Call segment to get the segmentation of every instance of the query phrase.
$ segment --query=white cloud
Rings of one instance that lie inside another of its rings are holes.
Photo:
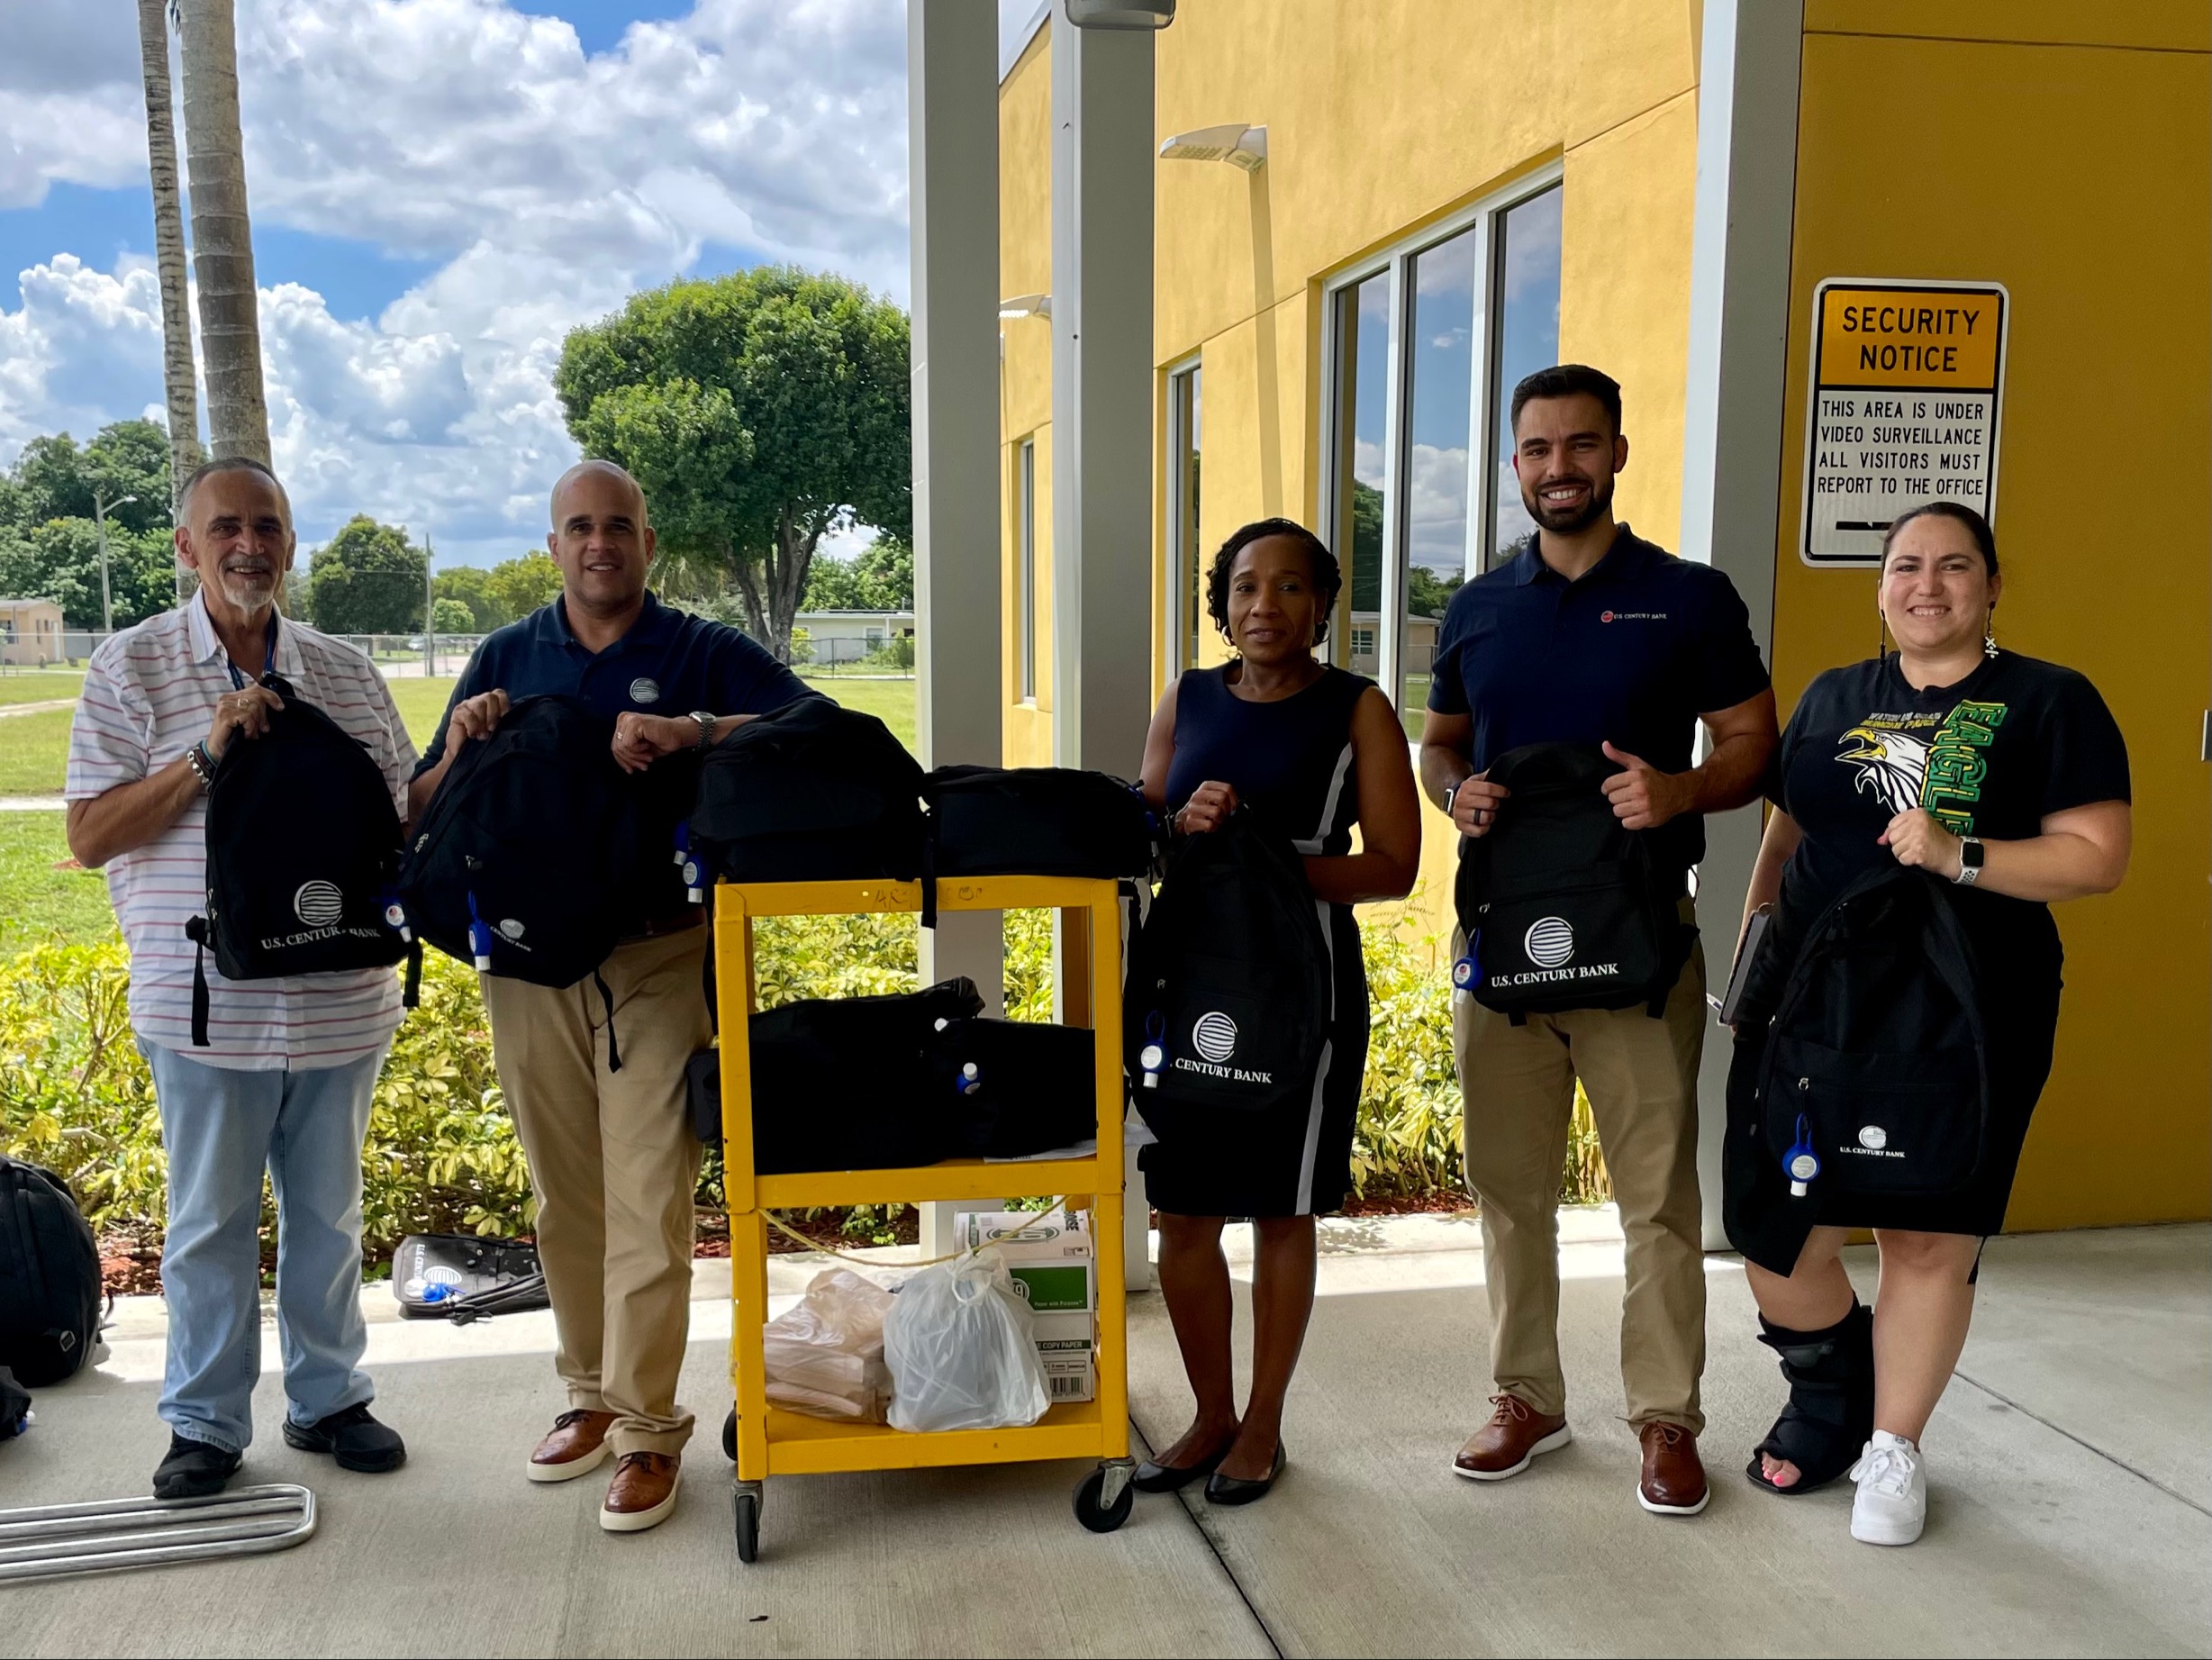
[[[356,510],[433,530],[442,556],[503,557],[540,534],[544,488],[575,454],[548,381],[566,330],[614,310],[628,294],[691,268],[710,243],[844,273],[903,301],[907,280],[903,7],[895,0],[702,0],[681,20],[633,23],[612,51],[586,58],[570,24],[494,0],[240,0],[238,23],[249,183],[256,223],[358,239],[441,266],[373,319],[334,316],[322,296],[265,269],[260,304],[273,440],[306,538],[319,540]],[[146,168],[133,7],[125,0],[0,0],[0,206],[36,204],[52,182],[139,186]],[[0,463],[36,431],[91,427],[160,404],[159,310],[151,270],[129,259],[102,272],[59,249],[0,295]]]

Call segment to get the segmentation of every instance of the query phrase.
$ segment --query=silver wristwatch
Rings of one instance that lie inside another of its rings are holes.
[[[698,724],[700,734],[699,744],[703,748],[712,743],[717,717],[708,712],[694,711],[687,717]]]
[[[1961,868],[1954,882],[1958,884],[1971,886],[1976,884],[1982,871],[1984,857],[1984,847],[1978,838],[1963,836],[1961,839]]]

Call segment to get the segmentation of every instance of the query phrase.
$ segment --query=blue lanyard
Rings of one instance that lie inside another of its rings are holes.
[[[273,676],[275,672],[274,658],[278,629],[277,614],[273,605],[266,635],[263,678]],[[224,665],[235,691],[244,689],[247,684],[245,677],[226,654]]]

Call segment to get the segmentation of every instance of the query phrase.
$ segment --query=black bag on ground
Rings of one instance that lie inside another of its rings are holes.
[[[34,1388],[61,1383],[87,1364],[94,1351],[104,1303],[98,1252],[93,1232],[65,1182],[46,1168],[0,1156],[0,1363],[24,1386]]]
[[[705,753],[688,829],[689,844],[711,872],[735,882],[891,879],[911,880],[923,875],[922,770],[880,720],[809,695],[741,726]]]
[[[545,695],[517,701],[490,738],[465,743],[416,830],[400,873],[400,894],[407,920],[432,946],[487,972],[557,988],[573,984],[597,970],[621,938],[645,921],[641,893],[648,875],[666,879],[666,853],[648,874],[638,840],[637,793],[611,754],[612,723],[572,699]]]
[[[927,1061],[932,1091],[947,1099],[953,1112],[959,1153],[971,1157],[1021,1158],[1095,1139],[1097,1132],[1095,1038],[1090,1029],[977,1017],[950,1020],[931,1035]]]
[[[1972,1187],[1982,1166],[1989,1114],[1989,1064],[1974,957],[1947,884],[1919,871],[1894,866],[1870,871],[1854,881],[1809,928],[1769,1019],[1751,1037],[1761,1045],[1746,1129],[1763,1139],[1765,1154],[1810,1193],[1936,1198]]]
[[[1010,769],[978,766],[947,766],[928,774],[925,787],[930,806],[934,873],[939,876],[1011,874],[1065,877],[1114,878],[1143,875],[1150,869],[1156,833],[1154,818],[1136,786],[1104,773],[1055,767]]]
[[[261,682],[283,700],[261,737],[229,742],[215,770],[205,821],[207,894],[204,913],[186,922],[185,932],[195,944],[192,1034],[195,1046],[207,1047],[209,1007],[204,954],[212,948],[222,976],[236,981],[390,966],[408,958],[407,1006],[414,1005],[422,955],[394,909],[403,830],[385,775],[360,742],[272,674]]]
[[[1654,1017],[1661,1015],[1695,938],[1678,915],[1679,885],[1654,870],[1645,832],[1623,829],[1602,789],[1603,780],[1622,769],[1594,746],[1547,742],[1516,748],[1497,758],[1487,776],[1510,791],[1488,836],[1463,839],[1455,895],[1458,920],[1478,975],[1455,966],[1454,981],[1486,1007],[1509,1015],[1645,1005]]]
[[[910,994],[799,1001],[752,1015],[749,1024],[755,1169],[765,1174],[923,1166],[962,1153],[956,1120],[957,1095],[933,1086],[927,1058],[939,1022],[973,1019],[984,1011],[975,983],[961,977]],[[720,1138],[718,1084],[714,1138]]]
[[[448,1235],[410,1235],[402,1239],[392,1258],[392,1284],[403,1319],[441,1319],[461,1325],[495,1314],[546,1309],[551,1304],[535,1247],[520,1240],[486,1237]]]
[[[27,1429],[32,1405],[32,1397],[5,1365],[0,1365],[0,1441],[13,1438]]]
[[[1238,810],[1221,829],[1196,836],[1175,855],[1130,951],[1125,990],[1125,1060],[1138,1111],[1158,1134],[1201,1122],[1219,1129],[1224,1115],[1266,1111],[1310,1098],[1331,1020],[1333,987],[1328,936],[1298,857],[1287,839],[1263,829],[1248,811]]]

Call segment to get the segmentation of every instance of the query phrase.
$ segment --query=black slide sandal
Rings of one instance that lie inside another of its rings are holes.
[[[1781,1497],[1794,1497],[1817,1490],[1844,1474],[1857,1458],[1872,1432],[1874,1379],[1871,1311],[1854,1302],[1850,1313],[1830,1329],[1805,1333],[1776,1326],[1760,1317],[1760,1340],[1781,1354],[1782,1374],[1791,1387],[1789,1401],[1765,1438],[1754,1450],[1745,1473],[1754,1485]],[[1800,1479],[1790,1486],[1778,1486],[1765,1477],[1762,1456],[1796,1465]]]

